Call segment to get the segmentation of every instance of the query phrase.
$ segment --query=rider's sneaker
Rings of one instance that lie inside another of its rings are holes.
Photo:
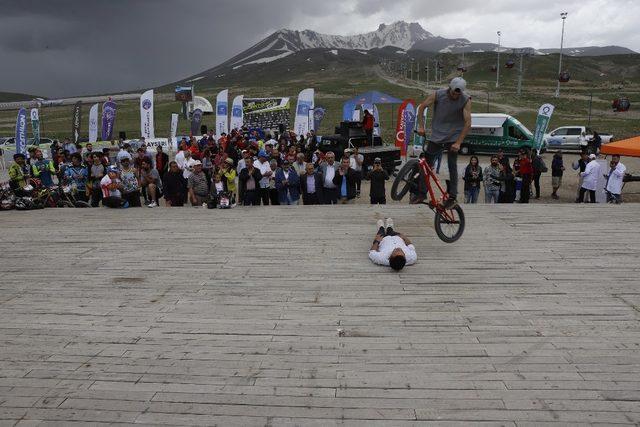
[[[385,229],[392,228],[393,230],[394,224],[392,218],[387,218],[386,220],[386,224]]]
[[[377,228],[375,229],[379,230],[382,226],[382,228],[386,228],[383,226],[385,226],[385,222],[381,219],[377,221]]]
[[[451,197],[447,198],[443,203],[443,208],[446,209],[451,209],[457,205],[457,202],[455,198]]]
[[[154,201],[150,203],[147,206],[150,208],[154,208],[158,206],[156,202]]]

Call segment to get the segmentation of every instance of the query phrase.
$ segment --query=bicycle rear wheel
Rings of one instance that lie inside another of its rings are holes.
[[[412,159],[407,161],[403,167],[401,168],[393,182],[391,189],[391,198],[396,201],[400,201],[410,190],[416,190],[418,186],[418,179],[420,178],[419,169],[419,161],[416,159]]]
[[[457,205],[451,209],[445,210],[435,210],[434,226],[436,233],[441,240],[446,243],[453,243],[461,237],[464,231],[465,225],[465,217],[462,208],[458,205]]]

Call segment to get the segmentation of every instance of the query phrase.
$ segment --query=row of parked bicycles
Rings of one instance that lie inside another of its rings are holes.
[[[92,206],[87,202],[78,197],[78,189],[73,185],[61,182],[52,187],[44,186],[40,180],[35,178],[28,179],[28,185],[22,189],[13,190],[8,182],[0,183],[0,210],[29,210],[49,208],[87,208]]]

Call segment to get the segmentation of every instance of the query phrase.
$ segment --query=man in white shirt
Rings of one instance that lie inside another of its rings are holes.
[[[325,161],[320,166],[320,171],[323,177],[323,194],[324,204],[338,204],[339,191],[333,181],[334,178],[339,169],[339,165],[335,161],[335,154],[330,151],[325,154]]]
[[[607,178],[606,186],[607,198],[608,203],[620,204],[622,201],[621,194],[626,168],[620,161],[620,155],[612,155],[609,174],[604,176]]]
[[[179,168],[183,171],[183,178],[188,179],[192,175],[195,165],[197,161],[192,158],[190,150],[183,150],[184,158],[182,163],[182,167],[180,167],[180,163],[178,163]]]
[[[590,203],[596,203],[596,192],[598,180],[601,174],[601,168],[597,161],[597,157],[594,153],[589,156],[590,162],[586,166],[585,171],[580,173],[583,180],[578,199],[579,204],[584,200],[585,193],[589,192]]]
[[[270,166],[270,162],[268,160],[268,156],[265,150],[260,150],[258,153],[258,159],[254,163],[254,167],[260,171],[262,178],[259,183],[260,187],[260,198],[264,206],[268,206],[270,201],[270,196],[269,192],[270,188],[270,177],[274,174]]]
[[[405,265],[413,265],[417,260],[417,255],[414,246],[407,237],[393,230],[393,220],[389,217],[385,223],[380,219],[377,224],[378,230],[369,253],[370,260],[375,264],[389,266],[396,271],[400,271]]]

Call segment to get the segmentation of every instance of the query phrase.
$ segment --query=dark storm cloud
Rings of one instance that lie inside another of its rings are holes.
[[[192,0],[188,1],[168,0],[76,0],[20,1],[0,0],[0,62],[3,67],[0,91],[13,91],[49,96],[64,96],[88,93],[129,90],[171,82],[217,65],[271,32],[288,25],[296,15],[298,8],[292,7],[289,0],[252,1],[246,0],[222,1]]]
[[[280,28],[309,29],[328,34],[355,34],[374,30],[383,22],[389,24],[397,20],[416,21],[433,34],[449,37],[463,37],[476,42],[496,42],[496,30],[502,30],[504,44],[514,46],[557,47],[560,34],[559,8],[570,12],[565,41],[570,46],[617,44],[640,50],[640,34],[632,30],[640,13],[640,2],[633,0],[606,2],[602,0],[566,0],[560,4],[554,0],[486,0],[482,2],[463,0],[242,0],[0,0],[0,91],[21,92],[52,97],[134,90],[166,84],[198,73],[221,63]]]

